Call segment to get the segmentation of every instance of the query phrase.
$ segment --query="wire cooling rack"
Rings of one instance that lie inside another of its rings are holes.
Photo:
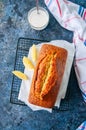
[[[23,38],[19,38],[17,46],[16,55],[15,59],[14,70],[18,70],[23,72],[24,71],[24,67],[22,61],[23,56],[27,56],[28,54],[29,49],[33,44],[37,44],[42,42],[46,42],[45,41],[37,39]],[[78,99],[78,101],[80,96],[79,92],[78,94],[76,94],[77,88],[75,89],[73,89],[73,85],[70,83],[75,82],[71,77],[70,80],[67,91],[65,99],[61,101],[61,105],[59,109],[60,110],[64,111],[65,110],[69,110],[71,109],[71,105],[70,101],[72,102],[74,101],[73,98],[75,96],[76,100]],[[18,96],[20,88],[21,80],[17,78],[17,77],[13,75],[12,87],[11,89],[10,102],[14,104],[22,105],[26,105],[24,103],[18,100]],[[74,78],[74,73],[72,69],[73,76]],[[72,95],[71,92],[74,94],[76,95],[74,95]],[[57,109],[55,106],[54,109]]]

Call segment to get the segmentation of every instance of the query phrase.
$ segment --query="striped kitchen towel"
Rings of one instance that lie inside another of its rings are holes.
[[[74,65],[77,78],[79,86],[81,90],[82,95],[85,102],[86,102],[86,67],[85,69],[86,65],[86,9],[81,6],[78,5],[66,0],[45,0],[45,3],[50,11],[58,22],[59,22],[60,25],[65,28],[74,32],[73,42],[75,46],[76,51],[75,54]]]

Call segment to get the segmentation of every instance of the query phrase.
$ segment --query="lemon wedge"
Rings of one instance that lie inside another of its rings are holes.
[[[17,70],[11,72],[13,73],[13,74],[19,78],[24,80],[28,80],[28,77],[23,73],[19,71],[15,71]]]
[[[23,63],[26,68],[30,69],[34,69],[34,66],[30,60],[30,59],[24,56],[23,59]]]
[[[37,51],[35,43],[34,45],[33,43],[32,48],[31,54],[33,62],[36,62],[37,58]]]

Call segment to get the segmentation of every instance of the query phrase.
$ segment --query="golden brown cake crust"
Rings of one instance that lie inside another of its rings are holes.
[[[66,61],[67,57],[67,50],[63,49],[64,48],[57,47],[53,45],[47,44],[43,44],[41,48],[37,63],[36,68],[35,68],[33,77],[28,100],[30,103],[36,105],[48,108],[52,108],[54,106],[57,96],[60,86],[63,76],[65,68]]]

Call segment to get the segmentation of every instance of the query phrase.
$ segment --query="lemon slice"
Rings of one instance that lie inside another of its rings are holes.
[[[19,78],[24,80],[28,80],[28,77],[23,73],[19,71],[12,71],[13,74]]]
[[[30,59],[24,56],[23,59],[23,63],[26,68],[30,69],[34,69],[34,66],[30,60]]]
[[[37,58],[37,52],[36,45],[34,43],[32,46],[32,50],[31,54],[33,62],[36,62]]]

